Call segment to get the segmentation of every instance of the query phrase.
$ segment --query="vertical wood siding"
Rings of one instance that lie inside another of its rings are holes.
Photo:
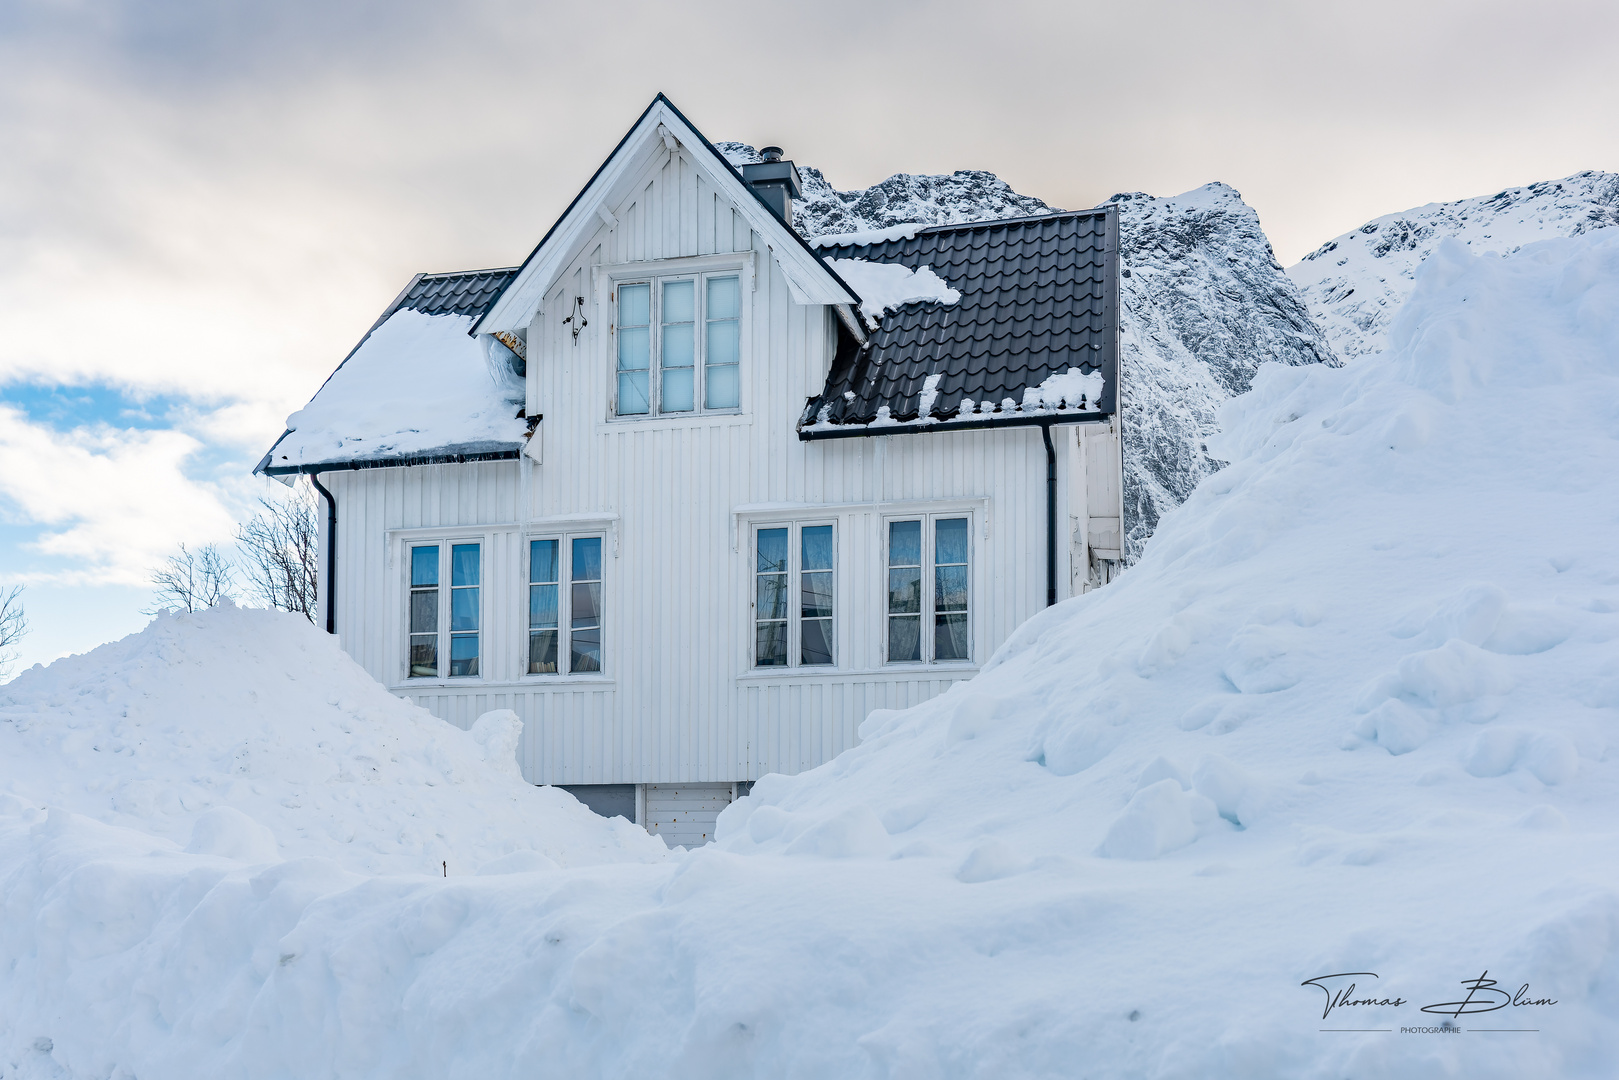
[[[795,305],[767,247],[682,153],[652,163],[612,208],[616,221],[582,242],[530,329],[529,411],[542,414],[543,464],[501,462],[330,473],[324,478],[340,506],[337,623],[345,647],[366,670],[396,692],[464,728],[489,709],[513,708],[526,722],[520,756],[525,775],[535,783],[723,783],[811,769],[856,743],[858,725],[874,708],[902,708],[935,696],[977,668],[883,665],[885,516],[895,503],[967,506],[973,518],[973,659],[979,664],[1043,603],[1045,592],[1045,456],[1038,428],[946,433],[802,443],[793,428],[807,398],[821,389],[835,331],[828,309]],[[757,272],[752,293],[746,285],[740,414],[622,421],[608,415],[614,376],[610,321],[592,265],[751,251]],[[836,669],[751,670],[751,522],[806,518],[836,523]],[[556,519],[591,517],[611,523],[603,528],[605,668],[601,678],[526,676],[526,539],[561,532]],[[403,545],[408,539],[478,535],[483,548],[482,677],[468,680],[405,680]],[[589,325],[575,343],[565,319],[575,296],[586,296]],[[1067,521],[1073,483],[1064,482],[1058,521]],[[738,510],[761,504],[798,504],[780,513]],[[1058,585],[1066,596],[1076,575],[1062,565]],[[1084,459],[1065,451],[1059,465],[1067,473]]]

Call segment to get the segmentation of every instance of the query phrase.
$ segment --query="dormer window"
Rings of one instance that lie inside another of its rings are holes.
[[[732,411],[740,407],[741,281],[737,272],[663,277],[619,283],[615,288],[616,390],[614,413],[626,417]]]

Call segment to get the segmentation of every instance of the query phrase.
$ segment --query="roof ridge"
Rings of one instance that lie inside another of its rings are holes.
[[[1048,213],[1008,218],[994,218],[923,226],[919,226],[909,239],[927,235],[934,235],[948,232],[1058,220],[1105,216],[1106,211],[1117,204],[1109,202],[1087,210],[1061,210]],[[885,243],[903,243],[903,238],[877,241],[866,240],[837,243],[839,236],[860,236],[860,232],[844,234],[833,234],[815,237],[817,244],[823,248],[846,247],[873,247]]]
[[[488,274],[507,273],[515,271],[520,267],[512,266],[470,270],[423,273],[419,276],[421,280],[475,276]]]

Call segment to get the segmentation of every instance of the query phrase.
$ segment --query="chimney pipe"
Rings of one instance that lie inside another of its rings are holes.
[[[788,226],[792,228],[793,200],[802,197],[802,188],[798,171],[792,161],[783,159],[781,147],[767,146],[760,149],[760,163],[742,165],[741,170],[744,180],[760,197]]]

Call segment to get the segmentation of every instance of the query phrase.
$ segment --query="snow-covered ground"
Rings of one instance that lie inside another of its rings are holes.
[[[804,776],[766,778],[721,817],[718,844],[655,862],[621,861],[508,874],[372,876],[313,851],[185,852],[175,811],[130,813],[98,801],[106,773],[77,767],[141,705],[80,659],[22,677],[0,710],[5,767],[16,792],[0,812],[0,1074],[11,1077],[547,1076],[676,1077],[1610,1077],[1619,1055],[1619,556],[1619,229],[1484,258],[1441,244],[1394,324],[1388,350],[1345,367],[1268,365],[1226,410],[1211,453],[1230,462],[1165,519],[1138,565],[1112,586],[1055,607],[1025,624],[979,677],[913,710],[868,718],[861,746]],[[1449,1018],[1421,1007],[1459,1001],[1484,977],[1528,1003]],[[216,794],[230,763],[207,751],[188,758],[189,785]],[[176,643],[161,672],[211,688],[217,677]],[[1403,1004],[1328,1006],[1314,978],[1354,971],[1328,986]],[[536,803],[524,841],[555,821],[553,803]],[[218,691],[246,727],[268,715]],[[183,729],[130,759],[159,761]],[[93,719],[75,736],[60,715]]]
[[[1417,269],[1446,236],[1482,252],[1510,253],[1525,244],[1555,236],[1572,236],[1619,224],[1619,174],[1589,171],[1557,180],[1545,181],[1484,196],[1423,206],[1380,217],[1327,242],[1287,271],[1301,288],[1312,315],[1340,357],[1346,360],[1385,348],[1392,319],[1411,290]]]

